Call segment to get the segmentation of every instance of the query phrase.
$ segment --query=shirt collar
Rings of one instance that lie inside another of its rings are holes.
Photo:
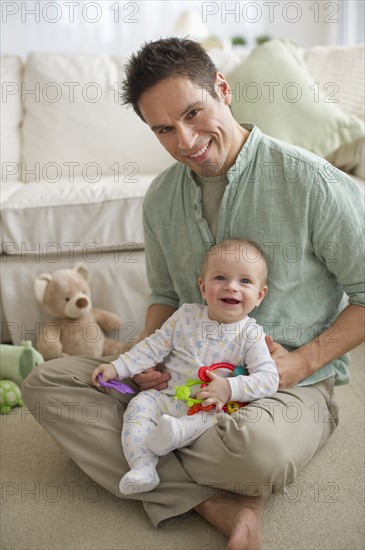
[[[236,336],[242,333],[244,327],[251,319],[247,316],[242,320],[232,323],[220,323],[216,321],[209,318],[208,313],[208,307],[205,305],[203,313],[202,325],[203,331],[203,338],[207,338],[220,341],[223,339],[235,339]]]

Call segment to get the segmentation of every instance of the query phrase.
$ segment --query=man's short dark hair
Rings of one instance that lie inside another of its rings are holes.
[[[217,68],[203,47],[199,43],[185,38],[171,37],[151,42],[146,42],[139,51],[131,56],[125,68],[126,77],[122,85],[122,93],[121,97],[123,104],[130,104],[141,119],[144,120],[138,106],[138,102],[142,94],[164,79],[173,76],[184,77],[199,84],[211,95],[217,98],[218,96],[215,90],[215,84]]]

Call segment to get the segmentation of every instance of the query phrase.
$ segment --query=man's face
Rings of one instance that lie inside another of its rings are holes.
[[[231,115],[229,104],[231,100],[230,88],[221,74],[217,72],[216,87],[218,97],[214,97],[196,83],[184,77],[170,77],[163,80],[147,91],[143,93],[138,104],[140,110],[146,122],[154,132],[161,143],[174,159],[189,166],[193,171],[202,176],[217,175],[224,173],[233,165],[243,142],[242,131]]]

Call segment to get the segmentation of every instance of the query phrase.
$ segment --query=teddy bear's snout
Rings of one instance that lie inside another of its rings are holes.
[[[65,315],[72,318],[77,319],[82,317],[90,312],[92,308],[92,306],[90,298],[80,293],[75,294],[66,304],[64,311]]]
[[[87,299],[85,298],[79,298],[76,302],[76,306],[81,309],[82,309],[88,306],[89,303]]]

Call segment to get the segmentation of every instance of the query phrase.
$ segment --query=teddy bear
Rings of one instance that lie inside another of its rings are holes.
[[[34,287],[36,297],[43,309],[54,318],[41,329],[37,346],[45,361],[69,355],[80,355],[92,357],[99,357],[111,355],[118,355],[125,350],[125,344],[105,336],[105,332],[117,331],[122,327],[122,323],[118,316],[108,311],[92,307],[91,293],[88,281],[88,271],[83,265],[78,264],[72,269],[60,269],[53,272],[40,274],[35,280]]]
[[[16,383],[19,387],[26,377],[35,367],[44,362],[44,358],[42,356],[32,345],[32,341],[26,340],[28,341],[22,341],[20,346],[1,344],[0,349],[1,358],[0,367],[0,379],[9,379]]]

